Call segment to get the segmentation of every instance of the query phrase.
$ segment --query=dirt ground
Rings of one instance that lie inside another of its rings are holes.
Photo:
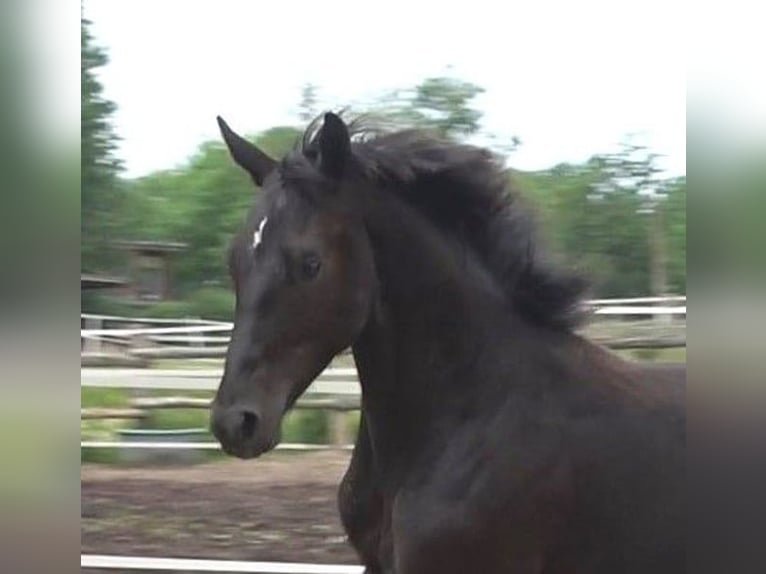
[[[339,519],[336,504],[336,489],[350,459],[347,451],[295,454],[274,454],[251,461],[229,460],[192,466],[136,467],[131,468],[84,465],[81,470],[81,553],[145,556],[357,564],[356,555],[346,541]]]

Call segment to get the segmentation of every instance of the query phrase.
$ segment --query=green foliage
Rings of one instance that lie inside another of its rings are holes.
[[[653,154],[629,141],[620,150],[576,165],[563,165],[537,172],[513,172],[512,179],[539,209],[543,232],[556,253],[594,278],[595,296],[619,296],[646,295],[664,281],[668,292],[685,292],[686,254],[686,178],[670,181],[661,178]],[[119,228],[124,239],[183,241],[189,247],[174,258],[173,275],[178,301],[159,303],[153,306],[132,307],[111,298],[83,296],[83,309],[106,314],[196,317],[226,320],[232,319],[233,302],[226,262],[227,247],[247,215],[257,189],[247,175],[233,164],[224,145],[218,141],[204,143],[185,165],[124,183],[124,200],[119,211]],[[449,137],[460,139],[480,133],[481,115],[474,103],[483,90],[474,84],[452,78],[438,77],[427,79],[411,89],[397,92],[371,106],[370,111],[395,123],[434,129]],[[282,158],[299,140],[302,130],[289,126],[278,126],[248,138],[275,158]],[[316,113],[316,88],[308,84],[303,90],[299,111],[307,119]]]
[[[81,312],[86,313],[130,317],[176,318],[197,317],[194,305],[187,301],[161,301],[149,304],[136,302],[115,296],[98,293],[88,293],[81,296]]]
[[[81,408],[119,408],[127,406],[129,399],[129,392],[125,389],[81,387]],[[86,440],[110,440],[114,439],[117,429],[129,423],[118,420],[86,420],[81,422],[81,439]],[[118,453],[112,449],[81,449],[81,462],[105,464],[115,464],[118,460]]]
[[[115,465],[120,462],[120,457],[117,449],[89,448],[83,448],[81,451],[81,464],[92,464]]]
[[[361,418],[361,411],[350,411],[347,415],[347,429],[348,435],[352,441],[356,440],[357,435]]]
[[[659,355],[659,350],[651,348],[646,348],[642,349],[637,349],[634,354],[634,356],[637,360],[646,361],[655,361]]]
[[[123,298],[113,296],[104,293],[81,291],[81,312],[95,314],[121,316],[139,316],[135,314],[135,306]]]
[[[128,428],[171,429],[208,428],[209,412],[205,409],[158,409],[152,411],[149,417],[141,421],[109,420],[95,420],[81,421],[81,435],[83,439],[118,440],[119,430]],[[320,410],[293,410],[286,415],[282,424],[282,442],[325,444],[330,441],[328,413]],[[125,389],[112,389],[84,387],[81,391],[81,408],[95,407],[126,408],[130,401],[130,393]],[[110,464],[118,463],[120,458],[118,449],[83,449],[81,455],[82,462]],[[349,424],[354,431],[358,426],[359,412],[349,413]],[[208,392],[185,391],[184,396],[211,397]],[[154,391],[151,396],[166,396],[174,394],[168,391]],[[211,450],[207,458],[219,458],[221,454]],[[198,440],[215,441],[212,435]]]
[[[209,425],[209,411],[206,409],[157,409],[152,411],[149,417],[142,422],[141,427],[148,429],[160,429],[164,430],[181,429],[207,429]],[[216,440],[211,437],[198,439],[201,440]]]
[[[686,191],[687,187],[686,178],[682,177],[672,182],[668,186],[667,198],[662,207],[664,228],[668,256],[667,260],[668,286],[670,292],[681,293],[686,293]]]
[[[328,418],[325,412],[315,410],[295,410],[288,413],[283,420],[282,427],[282,441],[290,443],[300,443],[321,444],[329,442],[329,429]]]
[[[686,362],[687,348],[680,348],[662,349],[647,349],[620,350],[616,353],[628,359],[643,361],[648,360],[654,362]]]
[[[560,165],[550,170],[531,173],[513,173],[513,179],[522,192],[533,200],[539,208],[545,237],[555,252],[568,263],[582,270],[593,279],[594,295],[605,297],[636,296],[648,293],[650,289],[650,254],[646,218],[639,213],[643,204],[641,196],[623,187],[606,188],[609,177],[600,158],[595,158],[583,165]]]
[[[194,306],[187,301],[165,300],[150,304],[151,305],[134,306],[130,316],[143,316],[155,318],[195,318],[199,317],[194,311]]]
[[[226,321],[233,321],[234,307],[235,304],[233,292],[228,289],[211,287],[207,287],[198,290],[191,294],[189,298],[189,302],[195,316],[206,319]]]
[[[189,245],[175,260],[174,269],[175,284],[183,299],[202,285],[224,286],[228,284],[226,253],[230,240],[243,222],[257,189],[246,173],[235,166],[223,144],[215,142],[206,142],[187,164],[178,169],[155,173],[128,183],[128,199],[124,214],[125,228],[130,230],[129,239],[181,241]],[[276,158],[281,158],[295,145],[302,132],[292,127],[275,127],[251,139],[265,151]],[[225,307],[219,303],[214,309],[216,314],[222,315]]]
[[[431,126],[448,136],[471,135],[478,131],[482,113],[471,106],[472,101],[480,94],[484,92],[483,88],[471,83],[451,78],[429,78],[416,87],[411,102],[411,107],[414,113],[420,116],[420,123]]]
[[[129,400],[129,393],[126,389],[116,388],[81,387],[81,408],[98,407],[121,407],[127,405]]]
[[[607,176],[596,188],[597,193],[605,198],[614,197],[626,198],[636,205],[632,220],[641,221],[646,228],[646,242],[648,246],[649,285],[646,292],[658,295],[664,295],[668,289],[668,264],[666,227],[663,221],[669,186],[669,182],[661,177],[661,170],[656,163],[657,155],[649,152],[645,146],[639,145],[627,140],[616,153],[606,154],[600,157],[602,172]]]
[[[234,296],[230,289],[218,287],[205,287],[189,293],[181,300],[171,300],[161,301],[149,304],[137,304],[118,297],[99,294],[82,296],[82,312],[86,313],[132,317],[175,318],[199,318],[226,321],[233,321]]]
[[[436,131],[445,136],[453,138],[476,134],[480,128],[481,112],[473,106],[475,98],[484,92],[483,88],[469,82],[449,77],[433,77],[425,80],[413,88],[394,92],[383,97],[373,107],[373,114],[395,123],[411,127],[415,126]]]
[[[94,45],[89,29],[90,22],[82,18],[81,23],[81,235],[81,247],[82,267],[90,270],[110,268],[114,257],[109,247],[110,238],[114,236],[115,228],[118,223],[117,212],[120,207],[122,190],[117,178],[120,166],[114,154],[117,140],[110,123],[115,107],[114,103],[103,97],[103,89],[96,76],[96,70],[107,64],[108,58],[102,49]]]

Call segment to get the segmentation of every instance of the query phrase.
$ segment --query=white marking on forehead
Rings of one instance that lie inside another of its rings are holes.
[[[253,242],[252,247],[254,250],[261,244],[262,240],[263,231],[268,220],[268,217],[264,217],[261,221],[258,228],[253,235]]]

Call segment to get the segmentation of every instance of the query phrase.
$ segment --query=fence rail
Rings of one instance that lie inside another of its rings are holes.
[[[184,442],[162,441],[149,442],[137,441],[84,440],[80,444],[81,449],[113,449],[158,450],[221,450],[219,443],[207,441]],[[351,450],[355,447],[351,444],[292,443],[279,443],[274,450],[299,452],[306,451]]]
[[[685,303],[687,299],[685,295],[679,296],[655,296],[641,297],[625,298],[603,299],[595,299],[587,301],[587,304],[594,306],[616,305],[635,304],[669,303]]]
[[[86,350],[100,352],[104,345],[123,346],[132,339],[137,338],[150,342],[153,346],[146,348],[135,348],[128,350],[128,354],[145,359],[160,358],[219,358],[224,355],[230,332],[233,327],[232,323],[199,319],[167,319],[135,318],[104,315],[81,314],[81,339]],[[641,297],[614,299],[598,299],[587,301],[586,305],[593,307],[593,314],[611,317],[650,317],[670,319],[675,316],[686,317],[686,296],[669,296],[665,297]],[[107,327],[105,325],[126,323],[127,327]]]
[[[362,574],[364,570],[363,566],[330,564],[315,564],[284,562],[256,562],[224,560],[142,557],[113,555],[81,554],[81,569],[110,569],[123,571],[138,570],[200,572],[228,572],[266,574]]]
[[[351,448],[348,425],[343,413],[360,409],[361,391],[357,378],[356,368],[331,368],[324,371],[309,387],[295,405],[295,409],[312,409],[325,411],[328,415],[332,445],[279,444],[277,449],[295,451]],[[213,391],[218,388],[223,369],[173,370],[95,368],[82,368],[81,373],[81,386],[86,387],[117,388],[132,389]],[[81,420],[114,419],[148,419],[152,409],[209,409],[211,399],[203,397],[169,396],[158,397],[134,396],[123,408],[81,408]],[[91,440],[81,442],[81,448],[152,449],[172,450],[177,449],[218,450],[218,443],[167,441],[107,441]]]
[[[171,390],[208,390],[213,391],[217,389],[223,372],[222,368],[212,369],[179,369],[173,370],[130,368],[94,368],[81,368],[81,386],[88,387],[142,389]],[[308,388],[306,394],[333,395],[359,395],[360,391],[355,368],[331,368],[325,370]]]
[[[220,358],[224,356],[228,337],[203,334],[231,332],[231,323],[195,319],[166,319],[134,318],[84,314],[80,317],[87,328],[81,329],[81,338],[86,345],[94,345],[97,350],[103,341],[127,348],[129,339],[135,337],[156,345],[183,343],[187,346],[139,346],[131,341],[126,357],[149,359],[158,358]],[[241,572],[265,574],[363,574],[363,567],[354,565],[320,564],[147,557],[91,554],[81,554],[81,568],[126,571]],[[222,374],[222,369],[186,370],[156,370],[119,368],[82,368],[81,385],[85,387],[180,390],[216,390]],[[326,369],[307,391],[306,396],[296,407],[325,409],[339,411],[358,408],[360,392],[356,370],[350,369]],[[686,315],[686,296],[646,297],[588,301],[596,314],[612,317],[626,316],[671,317]],[[81,414],[84,419],[115,415],[125,418],[143,418],[153,408],[207,408],[209,399],[180,397],[136,397],[127,409],[83,409]],[[219,443],[207,442],[83,440],[80,448],[106,449],[219,450]],[[613,337],[599,342],[615,349],[683,347],[686,343],[685,337],[672,334],[663,336]],[[352,449],[350,444],[325,444],[281,443],[275,449],[286,451]],[[103,328],[106,323],[145,324],[149,327]]]

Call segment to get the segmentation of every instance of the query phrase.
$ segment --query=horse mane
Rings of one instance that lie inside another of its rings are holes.
[[[533,213],[516,189],[512,187],[509,174],[499,159],[486,149],[458,143],[424,130],[384,131],[364,118],[357,118],[349,123],[354,161],[366,178],[398,196],[422,213],[439,228],[471,246],[506,294],[516,311],[532,323],[561,330],[574,330],[585,316],[582,300],[589,284],[582,276],[553,264],[542,250]],[[318,137],[321,129],[321,117],[314,120],[305,131],[297,151],[310,162],[316,161]]]

